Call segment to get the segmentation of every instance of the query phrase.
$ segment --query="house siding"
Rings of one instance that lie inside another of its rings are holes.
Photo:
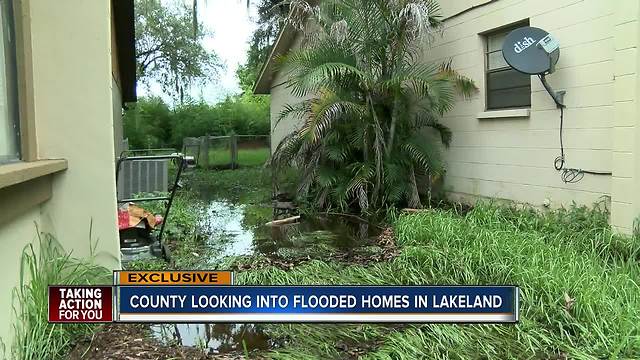
[[[445,15],[444,33],[423,53],[426,61],[451,61],[454,68],[475,81],[480,91],[469,100],[459,100],[456,107],[444,117],[443,122],[453,130],[453,139],[450,149],[444,153],[448,166],[445,187],[451,197],[465,201],[473,201],[480,197],[504,199],[540,206],[546,203],[553,207],[566,206],[572,203],[588,205],[603,200],[612,207],[612,223],[624,232],[631,232],[633,208],[619,209],[631,200],[621,196],[621,187],[612,185],[626,182],[634,166],[628,152],[633,143],[633,131],[616,127],[616,103],[634,101],[637,81],[635,76],[636,52],[633,29],[616,29],[637,22],[637,10],[623,11],[619,8],[632,6],[631,2],[614,2],[602,0],[532,1],[501,0],[489,2],[473,2],[478,6],[456,16],[445,18],[463,10],[458,7]],[[613,177],[586,175],[580,183],[566,185],[552,165],[559,152],[559,111],[537,77],[531,77],[531,116],[524,118],[478,119],[478,114],[485,111],[485,44],[483,33],[528,19],[531,26],[542,28],[553,34],[561,43],[561,55],[554,74],[547,77],[554,90],[566,90],[565,102],[564,141],[567,166],[604,171],[614,171]],[[616,18],[617,11],[626,13],[627,19]],[[621,164],[616,168],[616,156]],[[615,90],[622,87],[628,91]],[[635,116],[635,108],[630,115]]]
[[[456,106],[441,119],[453,132],[452,146],[444,152],[447,167],[444,188],[452,199],[473,203],[480,198],[491,198],[526,203],[536,206],[562,207],[573,204],[588,205],[602,201],[611,209],[611,224],[621,232],[631,233],[635,219],[640,213],[640,170],[635,157],[640,151],[640,127],[638,123],[638,82],[639,2],[635,0],[464,0],[460,1],[440,1],[445,27],[423,51],[424,61],[451,62],[453,68],[476,81],[479,91],[469,99],[458,99]],[[570,167],[613,172],[612,176],[585,175],[583,180],[574,184],[565,184],[552,164],[559,153],[559,111],[537,77],[531,76],[531,107],[529,116],[516,118],[486,118],[485,93],[485,33],[527,20],[532,26],[542,28],[553,34],[561,44],[560,57],[555,73],[547,77],[548,81],[555,90],[566,90],[565,102],[564,137],[566,165]],[[285,88],[275,87],[272,91],[272,119],[287,104],[295,100]],[[291,120],[281,124],[272,134],[274,147],[285,134],[297,125]],[[278,74],[274,85],[284,81],[283,75]]]
[[[297,104],[305,99],[294,95],[285,83],[287,80],[287,71],[284,69],[274,75],[271,85],[271,105],[270,109],[271,113],[271,150],[274,151],[286,135],[299,128],[303,123],[302,119],[295,119],[290,117],[282,121],[278,122],[279,117],[285,106]],[[299,49],[302,40],[301,36],[297,36],[292,44],[291,49]]]
[[[66,171],[2,189],[15,192],[39,181],[48,181],[51,199],[13,217],[0,225],[0,240],[2,247],[0,258],[5,275],[0,283],[0,336],[7,350],[13,341],[12,289],[18,282],[20,274],[20,261],[23,248],[36,238],[36,223],[40,231],[52,234],[67,252],[72,252],[74,257],[86,257],[90,255],[90,242],[96,244],[96,261],[110,269],[120,268],[116,207],[114,128],[115,111],[113,93],[118,91],[112,76],[111,50],[111,4],[109,0],[67,0],[63,1],[29,0],[28,12],[21,14],[30,34],[32,78],[27,85],[34,96],[27,95],[26,101],[32,103],[37,159],[66,159],[69,165]]]

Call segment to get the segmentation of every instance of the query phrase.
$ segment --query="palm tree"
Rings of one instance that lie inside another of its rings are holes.
[[[474,84],[451,69],[450,64],[430,64],[420,61],[424,50],[441,27],[437,4],[430,0],[325,0],[315,7],[304,1],[293,1],[290,21],[298,24],[304,38],[302,47],[281,59],[282,68],[290,76],[287,85],[296,96],[309,99],[285,107],[278,121],[291,117],[303,118],[303,125],[289,135],[279,144],[272,159],[276,171],[285,165],[300,168],[299,195],[309,199],[321,209],[336,208],[342,211],[358,210],[365,213],[390,206],[421,207],[422,201],[419,186],[425,178],[443,175],[444,169],[440,154],[441,143],[448,147],[451,140],[451,131],[437,120],[452,107],[458,94],[466,96],[477,90]]]

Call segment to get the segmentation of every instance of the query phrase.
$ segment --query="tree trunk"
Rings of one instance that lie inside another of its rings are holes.
[[[381,152],[385,146],[384,141],[381,137],[382,136],[380,124],[377,115],[373,102],[370,96],[371,95],[367,95],[367,99],[369,103],[371,114],[374,121],[374,153],[376,164],[376,180],[372,197],[372,203],[376,205],[378,197],[378,192],[380,191],[382,179],[382,156]],[[378,149],[379,145],[382,149]]]
[[[387,141],[386,156],[389,156],[393,148],[396,129],[397,125],[399,109],[399,99],[397,95],[394,98],[394,102],[392,111],[391,122],[389,133],[389,136]]]
[[[419,194],[417,187],[417,184],[415,176],[415,172],[413,166],[411,166],[409,179],[410,181],[410,195],[408,201],[408,203],[409,207],[413,208],[418,209],[422,208],[422,206]]]

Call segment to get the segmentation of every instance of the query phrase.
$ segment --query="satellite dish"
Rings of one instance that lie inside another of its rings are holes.
[[[514,69],[525,74],[534,75],[541,75],[553,73],[560,54],[559,45],[558,41],[554,38],[546,31],[535,27],[521,27],[510,32],[505,38],[502,51],[505,61]]]

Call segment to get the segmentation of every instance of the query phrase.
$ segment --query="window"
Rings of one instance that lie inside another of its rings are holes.
[[[4,163],[20,159],[19,115],[17,93],[16,45],[16,40],[14,28],[12,0],[0,0],[0,16],[1,20],[0,33],[1,38],[0,45],[0,163]]]
[[[506,62],[502,54],[502,48],[505,37],[511,30],[528,24],[519,24],[519,25],[487,34],[486,39],[486,92],[487,110],[530,107],[531,103],[531,82],[530,75],[523,74],[511,68]]]

